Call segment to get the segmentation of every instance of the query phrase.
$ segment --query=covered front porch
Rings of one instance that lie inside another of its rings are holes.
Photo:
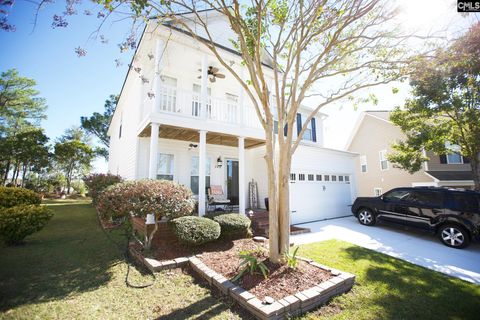
[[[231,206],[238,207],[238,211],[244,215],[247,204],[247,185],[246,154],[248,150],[264,145],[264,141],[249,137],[231,135],[214,131],[200,130],[169,125],[156,122],[152,122],[141,131],[139,135],[137,177],[141,178],[173,180],[183,185],[190,187],[198,202],[198,213],[201,217],[208,211],[207,189],[213,186],[220,186],[226,199],[230,199]]]

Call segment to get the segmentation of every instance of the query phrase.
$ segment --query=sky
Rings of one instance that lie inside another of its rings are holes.
[[[41,96],[46,99],[48,107],[46,120],[42,124],[48,136],[53,140],[61,135],[66,129],[80,125],[80,116],[90,116],[93,112],[102,112],[104,102],[110,94],[120,93],[132,52],[120,53],[118,45],[130,32],[131,22],[127,20],[111,21],[104,25],[100,33],[106,36],[108,43],[90,39],[91,35],[98,27],[101,21],[95,16],[99,9],[88,0],[77,9],[80,14],[68,17],[68,28],[51,28],[53,14],[62,14],[66,2],[62,1],[47,6],[39,12],[37,23],[33,31],[33,22],[35,15],[35,7],[30,1],[18,0],[9,15],[9,21],[17,26],[15,32],[0,32],[0,72],[14,67],[19,70],[20,75],[35,79]],[[400,94],[392,95],[391,86],[375,88],[374,92],[379,98],[378,105],[362,105],[357,109],[345,104],[333,105],[321,111],[329,115],[326,125],[326,146],[342,150],[358,117],[363,110],[386,110],[402,104],[409,91],[408,84],[393,84],[400,89]],[[406,27],[427,30],[454,20],[462,20],[461,25],[466,23],[456,12],[454,0],[399,0],[404,9],[403,18]],[[95,162],[95,171],[106,171],[106,163],[100,160]],[[75,50],[78,46],[88,51],[85,57],[77,57]],[[92,16],[81,14],[86,9],[91,10]],[[119,58],[123,65],[118,67],[115,62]]]

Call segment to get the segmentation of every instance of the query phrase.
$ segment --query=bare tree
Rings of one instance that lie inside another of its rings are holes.
[[[420,54],[407,45],[412,35],[402,33],[395,22],[396,9],[393,1],[383,0],[249,0],[240,2],[236,0],[173,0],[123,0],[119,1],[99,0],[111,12],[120,11],[135,22],[146,20],[150,23],[167,24],[188,32],[217,58],[218,62],[234,76],[252,102],[259,120],[265,132],[266,142],[265,158],[268,172],[269,220],[269,237],[270,261],[277,263],[282,260],[282,256],[289,248],[290,211],[289,206],[289,180],[292,158],[310,121],[323,107],[348,97],[360,90],[395,81],[404,76],[410,57]],[[205,9],[219,13],[227,19],[236,37],[232,42],[242,58],[249,75],[245,79],[230,65],[230,61],[222,56],[221,49],[214,45],[213,31],[206,18]],[[293,140],[294,125],[297,112],[306,99],[314,101],[315,105],[302,127],[297,139]],[[270,82],[263,64],[266,55],[270,56],[274,79]],[[285,131],[285,135],[273,133]],[[200,29],[203,36],[198,36]]]

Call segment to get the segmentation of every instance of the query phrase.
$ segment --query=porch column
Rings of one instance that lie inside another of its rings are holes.
[[[245,109],[244,103],[245,105],[244,98],[244,90],[242,86],[239,86],[239,98],[238,103],[237,118],[237,122],[241,125],[243,125],[244,121],[243,116],[244,118],[244,107]],[[241,66],[240,77],[243,82],[244,79],[244,68],[245,67]]]
[[[245,214],[246,203],[245,190],[245,156],[244,141],[244,137],[238,137],[238,150],[239,172],[239,213],[241,214]]]
[[[198,198],[198,212],[199,216],[204,216],[206,211],[206,206],[205,208],[206,200],[206,181],[205,176],[206,172],[205,167],[206,169],[206,137],[207,131],[201,130],[199,133],[199,186],[198,193],[199,191]]]
[[[162,63],[162,55],[164,51],[165,47],[165,41],[162,39],[157,39],[156,45],[155,58],[154,75],[152,87],[153,91],[155,94],[153,112],[160,112],[160,99],[161,95],[160,91],[161,83]]]
[[[156,179],[157,172],[158,152],[159,130],[159,126],[161,126],[157,123],[151,123],[150,149],[149,162],[149,169],[148,178],[151,179]]]
[[[203,54],[202,60],[202,64],[201,87],[201,102],[200,117],[202,118],[206,118],[207,116],[207,112],[208,92],[207,88],[208,84],[208,62],[207,55]]]

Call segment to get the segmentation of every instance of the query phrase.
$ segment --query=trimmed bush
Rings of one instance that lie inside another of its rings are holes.
[[[21,205],[9,208],[0,208],[0,236],[6,244],[10,245],[22,243],[25,237],[42,229],[47,223],[53,215],[47,207],[36,205]]]
[[[232,213],[228,214],[224,214],[218,215],[213,217],[213,220],[217,222],[221,227],[221,233],[222,237],[229,238],[241,238],[246,237],[251,235],[250,227],[251,223],[251,220],[245,216],[237,213]]]
[[[116,175],[108,174],[91,174],[83,179],[84,182],[88,189],[90,197],[92,198],[92,204],[96,204],[99,196],[105,189],[112,185],[122,182],[124,180],[120,176]]]
[[[178,238],[180,242],[185,244],[192,245],[199,245],[215,240],[219,238],[221,233],[221,229],[220,225],[216,222],[210,219],[202,217],[192,216],[187,216],[185,217],[181,217],[170,221],[173,227],[174,232]]]
[[[129,181],[113,185],[104,190],[97,199],[97,208],[101,216],[106,219],[113,218],[127,217],[131,214],[135,216],[144,217],[148,214],[155,214],[158,220],[162,217],[175,218],[191,214],[194,208],[194,201],[192,197],[192,193],[190,189],[172,181],[160,180],[142,180],[138,181]]]
[[[41,202],[41,196],[33,191],[28,189],[23,188],[11,187],[0,187],[0,207],[9,208],[20,205],[39,205]]]

